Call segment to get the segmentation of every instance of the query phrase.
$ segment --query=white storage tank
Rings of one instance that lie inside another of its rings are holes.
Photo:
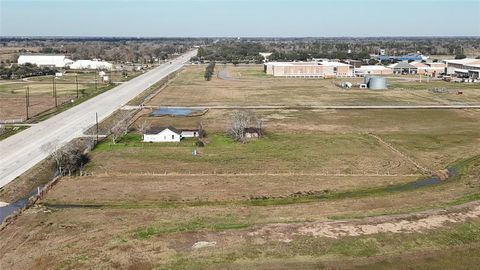
[[[370,77],[368,80],[368,88],[371,89],[376,90],[387,89],[387,83],[386,78],[382,77]]]
[[[364,78],[363,83],[368,85],[369,81],[371,77],[370,75],[365,75]]]

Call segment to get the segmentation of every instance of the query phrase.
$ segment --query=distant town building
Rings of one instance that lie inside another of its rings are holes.
[[[428,57],[421,54],[413,53],[409,54],[408,54],[400,56],[380,55],[375,56],[376,59],[380,61],[423,61],[428,59]]]
[[[392,69],[394,74],[417,74],[418,68],[415,66],[405,61],[403,61],[398,63],[387,66]]]
[[[360,60],[356,60],[348,59],[350,60],[345,60],[344,62],[354,67],[354,68],[358,68],[362,66],[362,61]]]
[[[99,69],[110,70],[114,67],[111,63],[103,61],[95,60],[78,60],[69,65],[70,69]]]
[[[69,65],[73,63],[73,61],[69,59],[64,55],[50,55],[32,54],[29,54],[25,55],[20,55],[17,62],[19,65],[29,63],[34,64],[40,67],[53,67],[62,68]]]
[[[364,65],[357,68],[355,68],[355,75],[359,76],[372,75],[389,75],[393,74],[393,69],[380,65]]]
[[[416,67],[417,67],[417,74],[425,75],[435,77],[440,74],[444,73],[446,64],[442,63],[428,63],[417,61],[415,61],[410,63],[412,65]]]
[[[470,78],[475,79],[480,79],[480,59],[465,58],[465,59],[444,60],[443,62],[446,64],[445,73],[448,75],[456,75],[460,77]]]

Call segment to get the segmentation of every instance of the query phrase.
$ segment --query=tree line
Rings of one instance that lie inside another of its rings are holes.
[[[129,62],[133,63],[150,64],[155,62],[155,60],[165,60],[173,55],[183,53],[190,49],[193,45],[202,45],[209,41],[201,39],[27,39],[12,39],[0,38],[0,47],[7,48],[16,48],[15,54],[14,52],[9,59],[2,58],[1,63],[6,64],[15,63],[20,54],[29,53],[54,54],[65,54],[69,58],[73,60],[84,59],[100,59],[117,63],[125,63]]]
[[[304,61],[312,58],[345,59],[364,60],[368,61],[371,54],[379,54],[381,48],[386,50],[386,54],[393,55],[400,55],[419,52],[426,55],[467,55],[470,57],[478,57],[480,49],[480,38],[460,38],[456,39],[452,38],[400,38],[306,38],[264,39],[260,38],[242,39],[224,39],[208,45],[199,49],[197,57],[192,58],[193,61],[213,61],[229,63],[262,63],[264,58],[258,54],[262,52],[268,52],[273,53],[269,58],[270,61]]]
[[[13,65],[9,68],[5,67],[0,67],[0,79],[20,79],[33,76],[37,76],[54,75],[57,71],[57,69],[49,67],[38,67],[36,64],[26,63],[21,65]]]

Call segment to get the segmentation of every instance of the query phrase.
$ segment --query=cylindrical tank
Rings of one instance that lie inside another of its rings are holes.
[[[368,81],[368,88],[371,89],[378,90],[383,89],[387,89],[387,85],[386,78],[382,77],[370,77],[370,79]]]
[[[364,78],[363,83],[368,85],[369,81],[371,77],[370,75],[365,75]]]

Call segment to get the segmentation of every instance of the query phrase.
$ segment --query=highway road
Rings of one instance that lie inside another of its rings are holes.
[[[95,124],[95,113],[98,113],[98,120],[101,121],[106,118],[152,85],[173,72],[181,68],[192,56],[196,55],[196,50],[184,54],[173,60],[169,63],[163,64],[156,68],[93,98],[82,103],[66,111],[54,116],[19,133],[0,141],[0,188],[6,185],[44,159],[50,154],[42,150],[42,146],[53,143],[59,146],[64,145],[73,139],[82,135],[83,131]]]

